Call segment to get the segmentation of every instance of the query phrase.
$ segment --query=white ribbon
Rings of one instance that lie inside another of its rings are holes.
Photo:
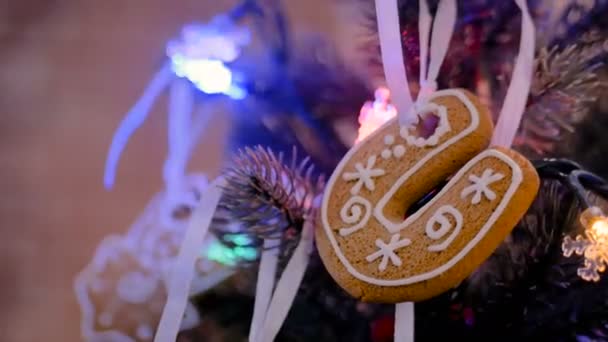
[[[274,287],[275,283],[276,270],[278,262],[278,250],[275,240],[267,239],[264,242],[264,250],[261,256],[256,289],[254,309],[249,335],[249,341],[252,342],[256,341],[259,331],[262,327],[266,316]]]
[[[441,66],[446,55],[453,32],[456,21],[457,11],[456,0],[441,0],[438,5],[437,14],[434,20],[430,14],[426,0],[419,0],[420,13],[419,18],[420,63],[420,89],[417,102],[424,101],[426,97],[436,90],[437,86],[436,81]],[[431,26],[431,22],[433,22],[432,36],[430,42],[430,59],[428,55],[429,35]],[[429,63],[427,70],[427,58]]]
[[[532,79],[535,48],[535,30],[533,22],[528,9],[526,0],[515,0],[522,13],[522,20],[520,44],[519,51],[513,71],[511,82],[508,88],[493,136],[492,144],[501,146],[510,147],[518,129],[526,106]]]
[[[169,203],[175,203],[179,200],[177,197],[182,187],[187,165],[190,155],[190,139],[191,118],[194,105],[194,98],[192,93],[190,84],[185,80],[181,79],[177,79],[171,83],[168,110],[168,155],[164,165],[163,172]]]
[[[414,303],[410,302],[405,302],[396,304],[395,313],[394,340],[395,342],[414,341]]]
[[[279,280],[265,316],[264,323],[255,340],[249,342],[272,342],[278,333],[291,307],[299,288],[309,262],[311,252],[312,252],[314,233],[314,217],[312,214],[304,223],[300,240]]]
[[[157,73],[149,84],[140,98],[132,108],[126,115],[120,124],[113,138],[108,154],[105,169],[104,180],[104,184],[108,189],[113,187],[115,179],[116,171],[120,157],[127,143],[129,138],[141,125],[145,120],[155,102],[158,97],[174,78],[174,74],[170,63],[166,63]]]
[[[198,259],[205,235],[206,236],[222,192],[221,188],[225,182],[223,178],[216,178],[205,190],[201,197],[201,202],[193,214],[185,234],[180,250],[173,267],[167,288],[167,302],[163,311],[154,342],[164,342],[175,341],[179,330],[181,321],[187,305],[191,284],[194,275],[196,259]]]
[[[378,32],[382,59],[386,82],[391,94],[392,102],[397,109],[399,116],[400,123],[403,125],[413,123],[407,115],[413,103],[409,88],[402,50],[399,22],[397,0],[376,0],[375,3],[377,16]]]
[[[420,90],[414,107],[407,79],[401,42],[397,0],[376,0],[376,9],[379,35],[383,64],[387,85],[391,93],[391,99],[398,111],[400,124],[407,125],[417,122],[418,118],[415,109],[424,103],[425,99],[437,88],[436,81],[441,66],[446,55],[454,28],[457,14],[456,0],[441,0],[438,7],[436,19],[434,25],[426,0],[419,0],[420,73],[419,78]],[[431,35],[431,26],[434,28]],[[429,56],[429,43],[430,45],[430,59]]]

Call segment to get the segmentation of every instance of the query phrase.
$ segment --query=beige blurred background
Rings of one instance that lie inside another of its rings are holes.
[[[113,131],[124,113],[134,102],[161,61],[164,45],[187,22],[206,19],[237,2],[220,0],[0,0],[0,187],[2,194],[0,205],[0,341],[15,342],[44,341],[80,341],[80,314],[72,289],[73,277],[92,257],[95,247],[106,234],[125,232],[161,184],[161,166],[165,152],[165,98],[160,100],[150,118],[131,141],[122,159],[115,188],[111,193],[102,188],[103,163]],[[350,8],[337,8],[333,0],[296,1],[286,0],[285,4],[297,30],[316,30],[339,42],[342,53],[351,55],[355,49],[356,21]],[[218,170],[224,134],[229,123],[219,114],[213,124],[218,128],[202,142],[215,148],[206,148],[205,154],[198,153],[193,168],[213,174]]]

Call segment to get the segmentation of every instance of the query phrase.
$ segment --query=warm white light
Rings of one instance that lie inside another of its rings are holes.
[[[591,229],[599,236],[606,237],[608,236],[608,223],[606,219],[599,219],[594,222]]]
[[[582,278],[588,281],[600,281],[600,273],[604,272],[608,263],[608,217],[605,216],[600,208],[596,207],[590,207],[582,212],[579,218],[581,223],[585,228],[584,234],[579,235],[574,239],[568,236],[565,237],[562,246],[562,250],[565,256],[568,257],[574,254],[584,256],[585,260],[584,264],[577,270],[577,274]]]
[[[388,89],[382,87],[375,90],[375,99],[373,102],[369,101],[364,104],[360,111],[359,120],[360,125],[356,142],[357,143],[361,141],[387,122],[396,116],[397,112],[395,107],[389,103],[390,93]]]

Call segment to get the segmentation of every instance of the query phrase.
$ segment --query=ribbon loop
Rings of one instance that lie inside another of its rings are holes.
[[[401,42],[397,0],[376,0],[376,8],[378,23],[378,28],[383,64],[387,85],[391,93],[392,101],[397,109],[399,120],[402,125],[409,125],[417,122],[417,117],[412,110],[414,104],[407,79]],[[423,103],[426,97],[437,89],[436,81],[440,68],[447,52],[456,21],[456,0],[441,0],[438,9],[436,22],[442,24],[432,25],[433,19],[426,0],[419,0],[419,15],[420,67],[419,82],[421,88],[416,103]],[[429,56],[429,43],[430,45],[430,59]],[[433,30],[431,37],[431,26]]]
[[[437,13],[434,20],[430,48],[430,56],[428,73],[425,80],[429,82],[435,82],[438,76],[442,64],[447,53],[456,22],[457,12],[456,0],[441,0],[438,6]]]
[[[436,17],[433,19],[426,0],[419,0],[419,25],[420,59],[420,73],[419,78],[420,90],[416,101],[417,105],[423,104],[430,95],[437,90],[437,79],[441,66],[446,55],[453,32],[457,15],[456,0],[441,0],[438,6]],[[430,57],[429,54],[429,44],[430,46]]]

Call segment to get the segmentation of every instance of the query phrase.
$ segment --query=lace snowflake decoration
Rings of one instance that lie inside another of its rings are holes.
[[[182,215],[175,208],[193,208],[197,202],[195,194],[200,193],[207,183],[205,176],[193,175],[186,178],[186,185],[179,197],[185,204],[176,206],[164,192],[157,194],[126,234],[108,236],[100,244],[92,260],[76,277],[74,288],[82,313],[81,330],[85,341],[137,342],[152,341],[166,300],[170,269],[175,261],[189,220],[189,215]],[[201,248],[201,257],[196,262],[195,277],[191,285],[191,294],[200,294],[231,276],[235,270],[231,266],[239,255],[221,244],[210,236]],[[188,303],[182,322],[182,330],[193,328],[200,322],[199,312],[192,304]]]
[[[608,263],[608,219],[598,207],[591,207],[583,212],[580,219],[585,228],[584,234],[578,235],[573,240],[570,236],[566,236],[562,244],[562,249],[564,256],[569,257],[574,254],[584,256],[584,264],[578,269],[577,274],[586,281],[592,281],[596,282],[600,280],[600,273],[604,272]]]

